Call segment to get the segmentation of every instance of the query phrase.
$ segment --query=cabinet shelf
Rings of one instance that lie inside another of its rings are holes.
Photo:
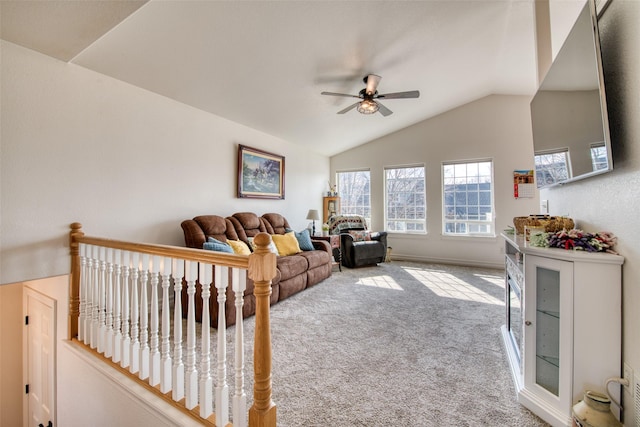
[[[547,363],[557,368],[560,366],[559,357],[555,357],[542,355],[536,355],[537,359]]]
[[[540,309],[537,310],[537,314],[538,313],[550,316],[557,319],[560,319],[560,313],[556,311],[552,311]]]

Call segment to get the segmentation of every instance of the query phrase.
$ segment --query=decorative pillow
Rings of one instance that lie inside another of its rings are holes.
[[[351,230],[350,229],[349,234],[353,237],[354,241],[370,241],[371,237],[369,232],[364,230]]]
[[[296,254],[302,251],[301,250],[295,235],[294,231],[281,235],[276,234],[271,236],[280,256],[286,256]]]
[[[310,233],[308,229],[304,229],[299,232],[294,232],[294,233],[299,245],[299,248],[303,251],[311,251],[315,249],[311,240]],[[294,231],[289,229],[285,229],[287,233]]]
[[[228,240],[227,243],[232,247],[233,251],[235,254],[246,255],[250,255],[251,251],[247,245],[247,244],[242,241],[238,240]]]
[[[234,253],[234,251],[230,245],[224,242],[222,242],[212,237],[208,237],[208,241],[203,244],[203,249],[208,250],[222,252],[230,253]]]
[[[279,254],[278,250],[273,241],[272,240],[268,247],[269,251],[273,253],[278,256]],[[252,252],[255,252],[256,246],[254,242],[254,238],[253,237],[249,237],[248,239],[250,248]]]

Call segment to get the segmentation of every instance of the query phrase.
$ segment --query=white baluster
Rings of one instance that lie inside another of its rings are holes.
[[[105,332],[104,355],[108,358],[112,357],[113,353],[113,339],[114,335],[113,326],[113,275],[114,269],[113,254],[114,250],[111,248],[107,248],[106,253],[107,270],[106,273],[106,301],[105,324],[106,325]]]
[[[80,274],[81,274],[79,294],[79,307],[78,330],[78,341],[83,342],[85,337],[85,332],[86,310],[87,303],[86,286],[88,278],[87,277],[87,245],[80,242],[79,247],[80,261],[81,267]]]
[[[201,294],[202,300],[201,337],[200,381],[200,396],[199,400],[200,404],[200,417],[207,418],[213,413],[213,381],[211,376],[210,339],[211,332],[210,323],[210,314],[209,310],[210,300],[210,290],[212,279],[212,265],[200,262],[199,267],[199,276],[202,290]]]
[[[92,274],[93,278],[90,291],[91,293],[91,303],[92,313],[91,324],[90,347],[93,349],[97,348],[98,344],[99,318],[99,278],[100,274],[99,247],[93,246],[92,250],[93,264],[93,270]]]
[[[173,264],[172,273],[174,281],[174,342],[173,375],[173,380],[172,397],[174,401],[178,401],[185,397],[185,379],[184,366],[182,358],[182,305],[181,301],[182,283],[185,261],[173,259]]]
[[[99,250],[100,266],[98,293],[99,314],[98,321],[99,326],[98,329],[98,334],[97,351],[104,354],[105,344],[106,326],[105,321],[106,303],[105,305],[106,295],[106,248],[101,246]]]
[[[244,302],[244,293],[246,289],[247,271],[234,268],[232,271],[232,285],[235,295],[236,318],[235,327],[235,392],[233,398],[233,423],[234,427],[247,427],[247,398],[244,389],[244,342],[243,319],[242,311]]]
[[[149,254],[142,254],[140,265],[141,276],[140,285],[140,353],[139,376],[140,379],[146,379],[149,375],[149,356],[150,352],[149,348],[148,321],[148,284]]]
[[[217,342],[217,378],[215,403],[216,425],[224,426],[228,423],[229,415],[229,395],[228,386],[226,380],[226,312],[225,308],[226,296],[226,292],[229,282],[229,268],[215,265],[215,283],[218,295],[217,299],[219,308]]]
[[[171,371],[172,361],[170,349],[170,311],[169,298],[170,278],[172,271],[172,258],[165,257],[161,268],[162,274],[162,320],[161,325],[162,329],[161,344],[161,362],[160,385],[160,389],[163,394],[169,392],[172,386],[172,382]]]
[[[185,407],[192,410],[198,403],[198,379],[195,359],[196,357],[196,347],[195,343],[196,339],[195,330],[195,298],[197,270],[197,262],[189,261],[185,265],[185,277],[187,281],[187,295],[188,299],[187,318],[187,348],[185,372]]]
[[[130,263],[131,253],[123,249],[122,254],[122,285],[122,333],[123,337],[122,341],[121,358],[121,367],[127,367],[130,365],[131,349],[130,324],[129,316],[130,314],[130,284],[129,280],[130,274]]]
[[[150,325],[149,377],[149,384],[154,386],[160,383],[160,358],[158,332],[159,316],[158,292],[159,274],[161,266],[161,256],[153,256],[151,260],[150,270],[151,276],[151,302]]]
[[[113,352],[112,360],[117,363],[121,361],[122,343],[123,336],[121,331],[122,325],[122,267],[122,257],[120,249],[115,249],[113,256],[115,270],[114,272],[115,276],[114,293],[113,297],[114,305],[114,332],[112,348],[112,354]]]
[[[131,325],[131,345],[130,364],[129,369],[131,373],[136,373],[139,371],[140,353],[139,330],[139,292],[138,288],[139,270],[139,253],[135,252],[132,252],[130,269],[131,273],[131,296],[130,300],[131,308],[131,315],[130,319]]]

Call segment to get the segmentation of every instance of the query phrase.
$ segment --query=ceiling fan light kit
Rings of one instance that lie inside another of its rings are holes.
[[[372,100],[366,99],[362,101],[361,101],[356,108],[359,113],[364,114],[372,114],[376,113],[379,109],[379,105],[374,101]]]
[[[419,98],[419,91],[415,90],[414,91],[400,92],[385,94],[378,94],[377,87],[381,79],[380,75],[370,74],[363,78],[363,82],[366,84],[366,88],[362,89],[358,95],[354,95],[330,92],[320,92],[323,95],[358,98],[363,100],[350,105],[336,114],[343,114],[355,108],[360,113],[370,115],[379,112],[385,117],[394,113],[375,99],[390,99],[415,98]]]

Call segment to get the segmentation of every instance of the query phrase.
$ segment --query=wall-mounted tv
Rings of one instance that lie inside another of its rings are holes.
[[[588,0],[584,6],[537,92],[531,102],[531,111],[537,188],[547,187],[601,174],[612,170],[613,166],[611,148],[596,10],[594,0]]]

